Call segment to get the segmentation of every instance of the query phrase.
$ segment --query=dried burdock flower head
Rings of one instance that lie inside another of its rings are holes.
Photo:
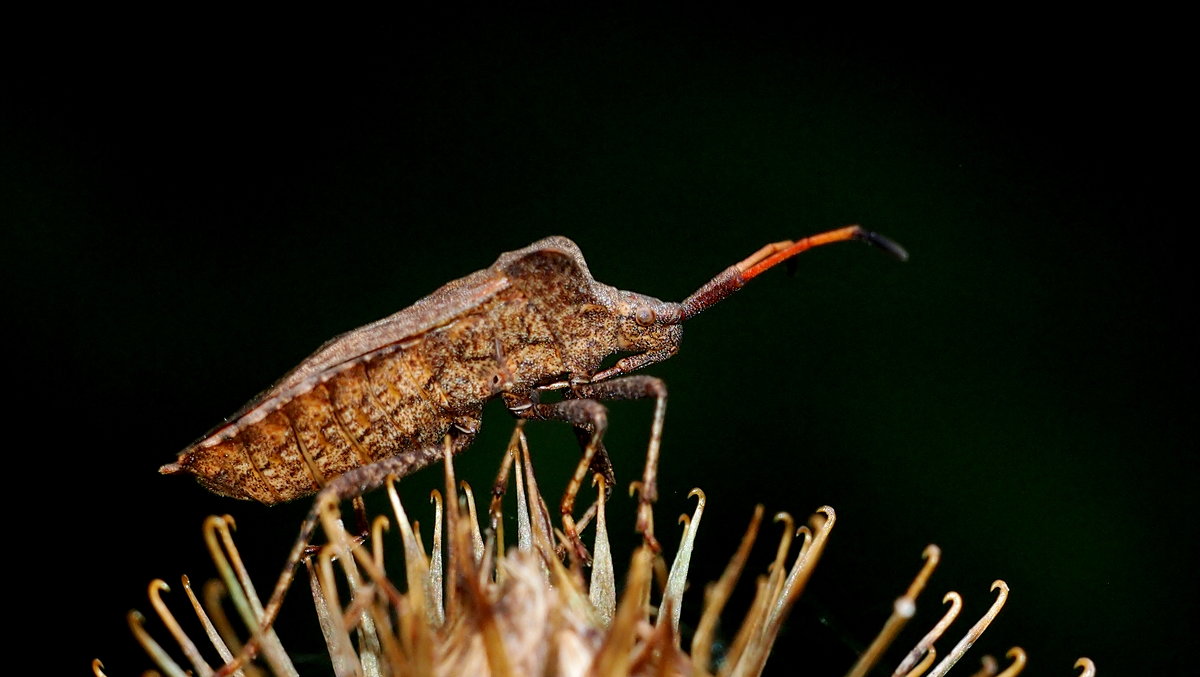
[[[611,677],[630,675],[747,677],[761,674],[787,614],[807,584],[837,521],[832,507],[819,507],[807,524],[796,529],[788,513],[775,515],[784,528],[774,560],[756,580],[755,598],[719,662],[713,659],[717,622],[744,568],[762,522],[763,506],[756,507],[740,544],[720,578],[705,588],[701,615],[687,647],[680,636],[681,611],[695,539],[707,502],[702,490],[690,492],[698,500],[691,516],[682,516],[683,531],[679,547],[669,570],[661,555],[644,545],[633,553],[620,593],[607,531],[604,478],[597,475],[598,498],[575,527],[580,534],[594,520],[595,534],[590,555],[552,525],[520,426],[503,460],[482,528],[470,486],[456,483],[449,454],[444,462],[446,502],[434,491],[434,529],[429,550],[389,481],[388,492],[404,558],[402,571],[385,566],[383,536],[393,525],[387,517],[376,517],[363,543],[346,532],[334,501],[318,506],[328,544],[307,561],[308,577],[334,675],[448,677],[549,675]],[[231,536],[231,517],[209,517],[204,534],[221,579],[205,586],[202,605],[184,576],[183,589],[206,637],[223,663],[229,663],[244,645],[225,610],[231,604],[247,628],[257,628],[264,611]],[[944,595],[950,609],[901,661],[893,676],[945,675],[995,618],[1007,599],[1008,585],[996,580],[994,604],[932,670],[937,654],[934,645],[959,614],[963,600],[955,591]],[[191,670],[185,668],[144,629],[144,617],[134,610],[128,618],[134,635],[165,675],[219,675],[160,598],[168,585],[156,580],[149,586],[152,605]],[[919,574],[897,601],[877,638],[848,672],[851,677],[869,674],[916,609],[916,601],[941,557],[937,546],[927,547]],[[299,674],[273,628],[261,633],[260,665],[244,665],[234,675]],[[517,532],[515,547],[505,547],[501,503],[511,474],[516,488]],[[1018,674],[1025,665],[1025,652],[1014,647],[1004,677]],[[996,660],[986,657],[980,674],[997,675]],[[1090,659],[1080,659],[1081,676],[1095,674]],[[105,674],[98,660],[93,673]]]

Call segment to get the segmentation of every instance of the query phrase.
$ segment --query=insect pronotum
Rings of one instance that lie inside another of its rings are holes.
[[[666,385],[658,378],[630,373],[676,354],[684,322],[725,298],[762,272],[814,246],[855,239],[880,247],[903,261],[907,252],[890,240],[854,225],[802,239],[770,244],[713,278],[680,304],[614,288],[594,280],[576,244],[561,236],[550,237],[503,255],[490,267],[449,283],[400,312],[332,339],[218,427],[180,453],[176,461],[161,467],[162,474],[188,473],[217,494],[274,504],[322,492],[305,522],[263,615],[261,628],[271,625],[317,521],[320,498],[354,498],[382,484],[390,474],[402,477],[469,445],[479,428],[483,404],[498,396],[517,419],[566,421],[576,428],[584,453],[560,505],[567,539],[578,545],[572,514],[575,495],[589,468],[612,479],[611,465],[601,441],[607,424],[603,400],[654,398],[655,408],[645,466],[640,484],[637,528],[654,548],[651,504],[656,498],[656,470],[666,402]],[[563,390],[561,402],[540,403],[540,392]],[[612,367],[600,369],[605,357],[626,352]],[[241,653],[252,655],[260,630]],[[241,657],[221,672],[227,673],[241,662]]]

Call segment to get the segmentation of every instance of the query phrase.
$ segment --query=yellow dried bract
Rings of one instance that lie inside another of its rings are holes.
[[[823,506],[798,530],[785,512],[775,516],[785,527],[775,558],[758,579],[757,594],[741,622],[731,642],[718,666],[713,665],[715,626],[745,566],[764,514],[758,505],[737,550],[720,579],[706,587],[691,647],[681,647],[679,626],[693,549],[707,499],[700,489],[694,515],[684,517],[679,549],[667,575],[662,556],[645,545],[634,552],[619,593],[606,522],[604,477],[596,476],[597,497],[579,528],[595,523],[590,569],[564,531],[553,528],[523,432],[518,428],[503,459],[493,498],[481,526],[469,484],[456,482],[449,453],[445,456],[445,494],[433,491],[434,529],[429,553],[391,483],[387,486],[393,515],[376,517],[366,541],[360,544],[344,530],[338,506],[329,501],[318,506],[327,543],[308,565],[308,577],[333,672],[340,677],[424,677],[552,675],[610,677],[638,676],[739,677],[761,675],[787,614],[811,578],[837,518],[832,508]],[[231,660],[258,626],[264,610],[234,545],[231,517],[207,519],[204,533],[221,580],[206,588],[206,611],[192,593],[186,576],[182,582],[218,666]],[[157,580],[150,587],[151,601],[187,668],[150,636],[139,613],[130,613],[132,631],[163,674],[208,677],[218,673],[160,599],[168,586]],[[896,604],[880,635],[848,674],[857,676],[868,672],[916,609],[917,598],[937,563],[941,552],[932,545],[924,552],[925,564]],[[933,646],[957,615],[963,600],[953,591],[943,598],[952,607],[894,671],[894,676],[925,674],[937,654]],[[299,674],[279,639],[270,628],[262,634],[261,662],[242,666],[233,675]],[[1007,585],[997,580],[997,602],[930,674],[943,674],[976,641],[1007,599]],[[514,474],[518,515],[515,547],[503,544],[501,495]],[[394,519],[405,560],[386,571],[383,538]],[[1018,647],[1008,653],[1013,662],[1004,674],[1016,674],[1024,666],[1025,654]],[[226,617],[226,604],[235,608],[246,629],[239,635]],[[1080,659],[1083,674],[1095,674],[1091,661]],[[94,675],[105,674],[98,659],[93,665]]]

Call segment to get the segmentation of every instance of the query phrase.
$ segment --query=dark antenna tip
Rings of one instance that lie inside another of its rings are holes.
[[[908,260],[909,256],[906,250],[901,246],[888,238],[877,233],[863,230],[859,230],[855,235],[855,239],[858,239],[883,250],[898,260],[903,262]]]

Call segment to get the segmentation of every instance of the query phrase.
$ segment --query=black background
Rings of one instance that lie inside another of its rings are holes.
[[[0,103],[0,188],[12,352],[10,466],[9,577],[23,599],[11,609],[42,642],[47,673],[84,675],[96,655],[118,676],[149,666],[124,625],[128,608],[148,609],[144,586],[152,577],[211,576],[199,531],[205,514],[232,512],[250,569],[268,589],[306,505],[269,509],[210,496],[188,479],[158,477],[156,468],[333,335],[385,315],[531,241],[558,232],[578,242],[599,281],[675,301],[763,244],[859,222],[907,245],[913,259],[903,266],[861,246],[841,245],[803,255],[793,278],[777,270],[690,324],[679,356],[650,370],[670,386],[658,530],[672,544],[692,486],[709,494],[693,570],[693,593],[719,575],[756,502],[800,516],[827,502],[839,511],[829,548],[768,666],[768,674],[842,674],[879,628],[933,541],[944,559],[887,668],[940,616],[940,595],[958,589],[967,605],[943,652],[990,603],[993,578],[1011,584],[1008,606],[958,670],[969,675],[980,655],[1024,646],[1032,674],[1069,675],[1076,656],[1095,658],[1102,674],[1149,674],[1184,664],[1178,649],[1195,636],[1193,561],[1184,555],[1196,533],[1185,408],[1194,391],[1194,342],[1182,327],[1193,290],[1178,163],[1190,159],[1177,42],[1133,21],[1097,26],[956,25],[954,31],[874,30],[795,17],[687,17],[663,14],[552,19],[412,15],[405,22],[136,17],[52,28],[31,25],[25,41],[10,42]],[[614,404],[609,441],[622,484],[636,475],[650,417],[649,403]],[[478,487],[488,483],[512,424],[497,405],[459,471]],[[559,487],[576,454],[570,431],[545,423],[530,430],[546,486]],[[303,592],[293,593],[283,641],[303,652],[319,649]],[[629,502],[618,498],[610,521],[623,559],[635,543]],[[438,474],[404,482],[410,511],[428,524],[424,499]],[[742,585],[767,566],[779,528],[767,527]]]

